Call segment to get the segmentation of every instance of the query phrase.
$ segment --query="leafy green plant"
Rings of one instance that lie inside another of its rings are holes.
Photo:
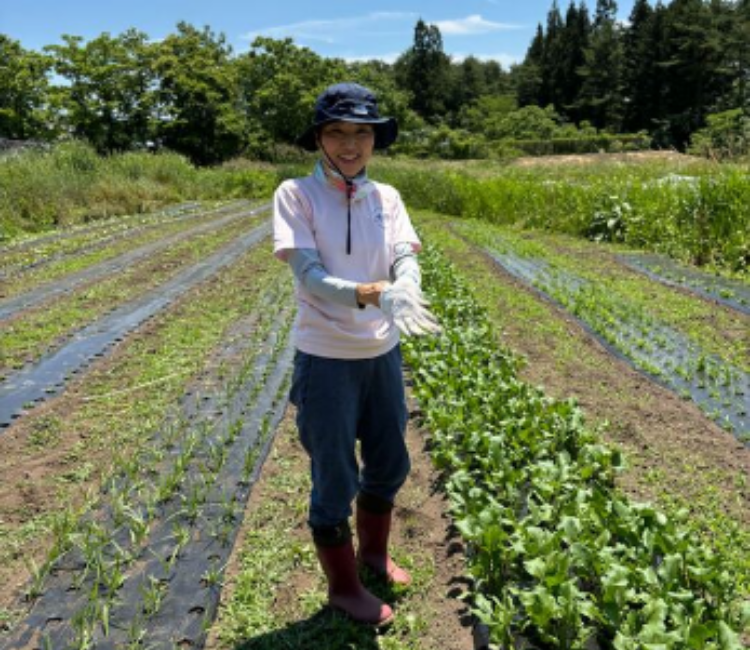
[[[750,623],[750,608],[738,598],[737,577],[725,560],[690,535],[686,514],[673,513],[669,518],[648,504],[628,501],[615,487],[615,477],[622,465],[620,453],[600,443],[598,432],[586,427],[579,409],[573,402],[551,400],[517,378],[518,361],[500,346],[486,316],[455,269],[430,247],[422,255],[425,283],[436,296],[433,306],[445,330],[439,339],[410,339],[404,343],[405,356],[413,372],[415,391],[432,437],[432,456],[444,475],[455,523],[469,547],[468,569],[473,581],[470,597],[475,613],[488,625],[493,641],[507,648],[526,643],[528,647],[549,647],[582,650],[594,644],[619,650],[634,648],[741,649],[740,633]]]

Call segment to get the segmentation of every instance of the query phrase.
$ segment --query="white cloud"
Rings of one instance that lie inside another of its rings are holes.
[[[244,34],[241,38],[252,41],[260,35],[275,38],[291,37],[296,40],[316,41],[331,44],[339,41],[344,37],[349,38],[354,35],[361,34],[372,35],[377,33],[378,28],[386,28],[389,23],[392,30],[393,23],[403,23],[411,29],[411,22],[417,18],[418,14],[409,12],[375,12],[364,16],[335,19],[304,21],[255,31]]]
[[[456,35],[470,35],[481,34],[499,31],[519,29],[519,26],[505,23],[498,23],[486,20],[480,15],[472,15],[462,19],[452,20],[438,21],[434,23],[439,29],[441,34]]]

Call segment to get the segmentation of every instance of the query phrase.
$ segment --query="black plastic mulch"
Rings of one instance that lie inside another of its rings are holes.
[[[654,254],[626,254],[618,257],[628,267],[644,274],[648,277],[669,286],[684,289],[711,301],[716,302],[746,315],[750,315],[750,287],[738,281],[714,275],[681,265],[667,257]]]
[[[253,209],[241,209],[235,204],[202,215],[228,214],[224,217],[203,223],[187,231],[176,233],[99,263],[95,265],[70,274],[60,279],[48,282],[16,296],[0,301],[0,321],[5,320],[24,310],[47,302],[62,294],[69,293],[82,284],[95,281],[114,274],[140,260],[146,259],[154,254],[190,237],[217,229],[241,218],[255,215],[268,209],[271,205],[267,204]]]
[[[264,223],[231,243],[199,263],[183,271],[166,283],[131,302],[118,308],[75,334],[72,341],[40,361],[8,376],[0,386],[0,429],[8,426],[21,414],[62,391],[70,377],[90,364],[95,358],[104,356],[111,347],[186,292],[233,262],[270,234],[270,223]]]
[[[292,314],[290,304],[280,310],[269,301],[265,308],[275,310],[275,321],[259,347],[251,336],[238,344],[240,348],[256,348],[230,389],[207,394],[194,391],[185,396],[181,409],[188,430],[205,432],[181,483],[181,491],[159,507],[152,518],[148,537],[135,549],[127,525],[115,529],[102,551],[107,565],[127,551],[138,555],[124,571],[126,578],[117,590],[109,590],[92,571],[82,549],[73,549],[55,562],[43,594],[34,603],[28,617],[14,628],[2,650],[80,647],[81,639],[87,639],[88,647],[102,649],[130,647],[159,648],[199,648],[204,645],[207,631],[217,612],[224,569],[232,550],[247,499],[270,449],[276,429],[286,407],[288,381],[293,355],[287,336]],[[198,485],[207,488],[197,516],[188,512],[185,497]],[[212,469],[210,483],[206,485],[206,474],[212,463],[212,449],[225,446],[224,462]],[[172,448],[159,474],[163,475],[184,449],[179,443]],[[113,527],[112,507],[106,505],[95,519]],[[190,531],[189,542],[178,548],[175,532],[177,526]],[[80,623],[88,612],[98,622],[85,634]],[[167,444],[156,435],[153,445]],[[145,507],[140,503],[135,507],[145,516]],[[181,435],[182,446],[187,444],[188,435]],[[105,603],[107,626],[103,625]]]

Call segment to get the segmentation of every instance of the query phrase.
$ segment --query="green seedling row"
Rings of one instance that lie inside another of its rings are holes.
[[[650,314],[610,287],[593,283],[539,259],[517,254],[506,241],[496,237],[490,254],[495,260],[516,277],[540,290],[582,321],[612,351],[687,399],[692,399],[713,419],[742,439],[750,433],[750,374],[717,356],[706,353],[700,346],[682,333],[664,325]]]
[[[145,230],[158,228],[165,225],[187,221],[198,218],[205,218],[208,214],[208,210],[200,211],[200,204],[194,203],[175,206],[169,209],[151,213],[131,215],[107,220],[99,223],[25,240],[14,245],[9,245],[0,249],[0,279],[26,272],[34,268],[47,265],[68,256],[77,255],[104,247],[124,237],[131,237]]]
[[[156,228],[121,238],[110,245],[80,252],[58,259],[0,283],[0,292],[4,298],[0,304],[0,317],[6,319],[21,309],[36,305],[73,290],[82,285],[115,274],[182,242],[231,225],[237,220],[258,211],[231,205],[195,216],[202,218],[198,224],[190,222],[168,222]]]
[[[72,446],[60,461],[72,469],[63,476],[50,476],[44,480],[44,484],[59,486],[59,502],[72,504],[54,516],[43,513],[29,520],[23,531],[2,525],[3,547],[0,551],[5,562],[18,565],[20,556],[32,555],[32,549],[48,547],[47,537],[65,538],[64,531],[73,529],[81,513],[93,511],[97,499],[82,488],[93,479],[98,483],[109,473],[113,451],[123,450],[124,470],[138,471],[138,456],[133,452],[148,445],[145,440],[161,418],[179,398],[186,378],[199,371],[211,348],[224,347],[223,338],[231,322],[258,309],[258,297],[275,284],[278,274],[267,268],[268,252],[256,250],[249,252],[236,264],[191,293],[191,299],[181,302],[156,319],[155,328],[146,339],[139,337],[127,341],[114,362],[112,372],[103,373],[95,369],[80,383],[86,398],[75,404],[70,413],[54,415],[55,425],[72,431],[87,430],[86,440]],[[78,464],[84,465],[91,452],[100,455],[105,448],[107,454],[92,478],[66,479],[67,474],[79,473]],[[30,424],[35,428],[35,419],[41,424],[49,420],[30,414]],[[29,451],[38,444],[29,439]],[[84,486],[78,486],[79,479],[86,481]],[[273,315],[279,311],[266,307]],[[40,557],[36,563],[45,564]]]
[[[109,311],[170,280],[192,264],[196,264],[222,246],[234,241],[250,227],[256,226],[266,219],[262,216],[248,221],[239,221],[215,232],[206,233],[179,243],[158,255],[128,267],[117,274],[90,285],[80,286],[52,304],[24,312],[5,324],[0,335],[0,376],[29,363],[37,361],[44,355],[61,346],[77,330],[103,316]]]
[[[497,343],[497,335],[457,270],[449,265],[436,249],[429,247],[421,257],[432,304],[445,330],[437,339],[410,339],[404,346],[406,359],[413,369],[414,389],[433,439],[433,459],[443,472],[454,519],[468,546],[468,569],[474,584],[468,597],[477,616],[487,625],[493,647],[588,649],[594,647],[628,650],[660,648],[714,650],[741,649],[740,635],[750,620],[750,610],[738,597],[738,576],[731,566],[692,535],[685,516],[668,517],[649,504],[630,501],[616,489],[614,479],[623,462],[618,452],[601,443],[599,433],[588,428],[574,403],[552,400],[519,379],[515,357]]]
[[[167,419],[156,438],[137,457],[119,458],[117,471],[110,480],[97,516],[84,516],[77,525],[71,520],[57,531],[59,537],[48,560],[35,574],[27,597],[41,599],[35,621],[44,616],[45,607],[60,594],[60,587],[44,587],[48,575],[62,576],[68,596],[69,620],[47,638],[57,648],[62,641],[69,647],[137,647],[145,639],[154,641],[164,634],[164,625],[155,624],[164,609],[189,596],[173,589],[184,582],[185,565],[195,564],[193,555],[211,539],[226,549],[239,524],[241,503],[237,500],[244,489],[245,497],[265,453],[288,387],[284,374],[269,369],[289,366],[288,336],[291,320],[289,311],[273,309],[279,300],[288,305],[289,283],[281,283],[269,290],[244,330],[252,334],[239,343],[241,348],[224,361],[233,363],[230,372],[222,359],[216,365],[208,392],[193,392],[178,414]],[[193,577],[210,591],[221,583],[224,568],[214,561],[204,575]],[[202,605],[209,619],[215,612],[216,602]],[[178,625],[181,619],[175,615],[172,625]]]
[[[572,237],[538,231],[520,231],[514,228],[500,227],[474,220],[455,222],[450,226],[467,240],[479,246],[502,252],[508,251],[527,259],[543,260],[551,267],[601,287],[609,293],[624,297],[632,311],[650,315],[654,321],[685,334],[707,353],[719,357],[750,373],[750,356],[748,352],[750,341],[746,316],[734,310],[721,307],[685,291],[666,286],[628,268],[611,248]]]

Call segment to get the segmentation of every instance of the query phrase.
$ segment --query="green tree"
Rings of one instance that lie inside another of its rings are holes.
[[[726,34],[731,30],[724,19],[726,8],[723,3],[705,3],[701,0],[674,0],[666,11],[665,38],[669,50],[659,64],[668,72],[668,83],[665,101],[667,126],[671,143],[680,148],[686,146],[691,133],[704,125],[706,116],[731,87],[731,69],[725,57]]]
[[[729,46],[729,51],[734,54],[734,59],[729,64],[735,66],[735,72],[733,76],[733,104],[738,107],[743,107],[748,115],[750,115],[750,0],[741,0],[736,4],[734,27],[730,35]]]
[[[658,98],[662,82],[662,71],[657,65],[654,56],[658,45],[655,32],[655,13],[647,0],[636,0],[629,18],[629,26],[624,35],[623,44],[625,64],[623,74],[625,101],[623,124],[625,130],[634,131],[651,128],[651,121],[658,112]]]
[[[741,107],[750,117],[750,0],[740,0],[726,8],[728,27],[726,27],[724,49],[726,57],[725,64],[729,72],[729,86],[722,98],[722,106],[727,107]]]
[[[461,107],[475,100],[483,95],[487,94],[487,83],[484,66],[480,60],[473,56],[468,56],[461,62],[453,65],[453,80],[451,84],[453,91],[450,103],[450,108],[456,112],[460,111]]]
[[[565,42],[563,37],[564,25],[556,0],[553,0],[553,5],[548,13],[546,31],[544,37],[541,61],[541,72],[542,84],[540,96],[537,103],[541,106],[552,104],[558,108],[563,105],[565,74],[564,66]]]
[[[309,125],[315,98],[327,85],[347,80],[347,69],[342,61],[320,57],[311,50],[295,45],[291,39],[277,40],[259,36],[252,44],[250,51],[238,59],[242,98],[249,130],[251,151],[258,156],[272,156],[275,143],[292,144]]]
[[[232,52],[223,34],[217,36],[206,26],[202,31],[182,21],[177,27],[177,33],[170,35],[157,46],[154,67],[158,80],[156,115],[157,119],[156,129],[160,142],[165,146],[186,155],[197,164],[211,164],[225,160],[242,152],[246,142],[245,116],[242,109],[240,86],[240,68],[231,57]]]
[[[589,35],[591,28],[590,19],[586,5],[582,2],[578,8],[571,0],[566,16],[561,36],[561,45],[562,55],[560,77],[560,105],[558,109],[570,119],[575,122],[580,121],[577,109],[577,101],[581,91],[583,81],[579,70],[586,64],[585,53],[589,43]]]
[[[492,139],[510,139],[517,140],[534,139],[550,139],[554,137],[559,128],[560,118],[551,104],[544,108],[533,106],[527,106],[503,115],[492,125],[488,135]]]
[[[426,24],[421,18],[415,26],[413,46],[406,51],[395,63],[398,84],[412,93],[412,108],[425,119],[435,122],[444,115],[451,96],[450,79],[450,60],[443,50],[442,36],[437,26]]]
[[[542,77],[542,71],[544,47],[544,31],[539,23],[535,36],[528,49],[524,60],[522,64],[511,69],[511,76],[515,86],[519,106],[536,105],[541,104],[543,82]]]
[[[495,60],[488,60],[483,62],[485,81],[485,92],[489,95],[505,95],[509,93],[513,90],[511,77],[509,72],[505,71],[499,62]]]
[[[0,107],[0,137],[15,139],[46,139],[52,135],[48,125],[48,82],[47,75],[52,64],[49,58],[40,54],[23,49],[18,42],[5,35],[0,34]]]
[[[486,95],[477,99],[462,108],[459,118],[459,125],[471,133],[483,134],[488,137],[501,129],[497,126],[509,114],[518,109],[515,97],[511,95]]]
[[[740,108],[706,116],[707,126],[692,134],[689,152],[717,160],[729,160],[750,155],[750,118]]]
[[[579,116],[591,122],[595,127],[616,132],[621,129],[624,110],[624,92],[623,82],[624,60],[621,34],[616,21],[616,3],[611,0],[598,0],[589,40],[589,47],[584,51],[585,63],[579,70],[583,80],[577,106]]]
[[[152,49],[145,34],[133,29],[117,37],[105,33],[86,43],[81,36],[63,35],[63,45],[50,45],[45,48],[52,56],[56,73],[67,80],[67,84],[55,87],[56,102],[69,132],[88,141],[101,153],[144,146],[150,136],[150,122],[153,99],[153,72],[150,65]]]

